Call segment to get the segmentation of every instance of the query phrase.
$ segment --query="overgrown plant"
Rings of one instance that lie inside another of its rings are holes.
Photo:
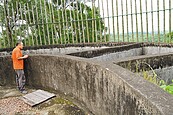
[[[152,73],[153,74],[149,74],[151,73],[143,69],[142,72],[143,78],[147,80],[152,83],[157,84],[155,85],[159,85],[160,81],[157,75],[154,70],[149,64],[145,62],[141,62],[137,61],[136,71],[140,71],[139,70],[138,66],[139,68],[139,64],[145,64],[146,65],[151,69]]]
[[[173,81],[172,79],[172,83],[168,85],[166,84],[164,80],[161,80],[160,83],[160,88],[161,88],[169,93],[173,95]]]
[[[143,77],[145,79],[152,83],[156,84],[157,85],[161,87],[159,88],[161,88],[167,92],[173,95],[173,81],[172,79],[172,83],[168,85],[167,83],[166,85],[166,82],[158,77],[154,70],[148,63],[144,62],[138,62],[137,60],[137,64],[136,69],[138,72],[139,68],[138,68],[140,63],[145,64],[151,69],[153,74],[151,75],[149,74],[151,73],[145,70],[142,71]]]

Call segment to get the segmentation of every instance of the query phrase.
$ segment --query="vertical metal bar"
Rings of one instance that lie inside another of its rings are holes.
[[[109,10],[109,4],[108,0],[106,0],[107,7],[107,11],[108,21],[108,34],[109,32],[108,36],[105,37],[111,38],[110,37],[110,21],[109,17],[110,19]]]
[[[6,16],[5,19],[7,20],[5,20],[6,34],[7,40],[7,44],[5,40],[6,39],[4,39],[6,47],[10,47],[9,40],[10,39],[8,35],[9,33],[7,28],[9,27],[7,27],[9,22],[6,21],[10,19],[6,19],[8,18],[9,18],[8,15],[8,11],[6,13],[6,9],[7,11],[8,9],[8,5],[6,1],[4,1],[4,15]]]
[[[135,9],[136,21],[136,36],[137,42],[139,42],[138,35],[138,22],[137,11],[137,7],[136,0],[135,1]]]
[[[128,23],[129,25],[128,20],[128,0],[126,0],[126,17],[127,29],[127,41],[130,42],[129,37],[129,27]]]
[[[3,48],[5,48],[5,40],[6,39],[2,38],[3,43],[0,43]],[[4,11],[5,10],[2,11],[0,16],[2,17],[5,16]],[[3,32],[4,24],[3,20],[1,20],[3,22],[1,24],[2,28],[1,26]],[[2,1],[2,3],[3,3],[3,2]]]
[[[58,43],[57,33],[55,23],[55,19],[53,5],[52,0],[51,1],[51,5],[52,17],[53,28],[54,30],[53,29],[55,36],[55,40],[53,40],[53,44]]]
[[[35,19],[36,21],[35,17],[34,8],[35,10],[34,6],[36,5],[31,4],[32,8],[32,15],[34,24],[33,22],[34,26],[35,30],[36,28],[36,24]],[[38,36],[36,32],[37,31],[34,31],[35,35],[34,34],[35,38],[34,38],[36,42],[35,46],[36,45],[38,45]],[[32,2],[31,1],[31,3],[32,3]]]
[[[24,13],[25,11],[24,16],[26,17],[24,17],[26,21],[27,31],[27,38],[29,42],[29,43],[27,42],[26,41],[25,45],[29,45],[30,47],[30,45],[29,32],[29,27],[28,20],[26,14],[28,12],[26,8],[26,4],[24,4]]]
[[[79,19],[80,21],[79,16],[79,12],[77,12],[77,16],[78,28],[79,37],[80,43],[82,42],[81,37],[81,31],[80,27],[80,23]],[[77,3],[76,7],[77,5],[77,11],[79,9],[78,5],[78,1]]]
[[[133,10],[133,5],[132,0],[130,0],[131,12],[131,23],[132,35],[132,40],[134,43],[134,37],[133,24],[133,13],[132,15],[133,11],[132,8]]]
[[[169,0],[169,43],[171,43],[171,0]]]
[[[14,24],[12,28],[12,29],[15,28],[16,24],[15,26],[16,23],[14,13],[14,8],[13,3],[11,3],[12,5],[12,12],[13,24]],[[14,36],[17,36],[16,33],[15,29],[13,32],[15,33],[12,33],[16,35]],[[14,44],[13,45],[15,46],[15,42],[13,42]]]
[[[154,39],[154,17],[153,17],[153,3],[152,0],[151,0],[151,10],[152,12],[151,12],[151,18],[152,18],[152,42],[155,42],[155,39]],[[148,23],[147,23],[147,28],[148,28]],[[147,35],[148,35],[148,31],[147,31]],[[147,18],[148,19],[148,17]],[[147,0],[146,0],[147,1]],[[147,29],[148,30],[148,29]],[[148,37],[147,37],[148,38]]]
[[[113,25],[112,24],[113,28],[113,33],[114,43],[115,41],[115,26],[114,13],[114,2],[113,1],[115,0],[112,0],[112,13]]]
[[[44,4],[43,2],[44,6],[44,10],[46,22],[47,34],[48,43],[50,46],[50,42],[49,29],[48,18],[47,13],[48,15],[47,10],[46,1],[44,0]],[[46,45],[47,45],[47,44],[46,43]]]
[[[95,35],[95,42],[99,41],[98,40],[97,25],[97,20],[99,20],[95,17],[97,17],[96,14],[96,9],[95,2],[93,2],[94,6],[94,25],[95,29],[94,27]]]
[[[117,21],[117,32],[118,38],[118,42],[120,42],[119,27],[119,23],[118,10],[118,0],[116,0],[116,9]]]
[[[31,23],[31,17],[30,13],[33,13],[31,12],[30,11],[29,6],[27,2],[28,13],[29,17],[29,26]],[[36,44],[34,42],[33,36],[33,32],[32,34],[32,39],[31,37],[32,41],[31,39],[32,42],[31,45],[32,45]]]
[[[104,7],[103,0],[101,0],[102,4],[102,8],[103,16],[103,21],[105,25],[105,20]],[[106,42],[106,27],[104,27],[104,42]]]
[[[72,39],[72,43],[74,43],[74,33],[73,22],[74,24],[72,14],[72,10],[70,10],[70,17],[71,29]],[[70,3],[70,0],[67,1]]]
[[[67,41],[68,39],[67,43],[70,43],[69,34],[69,27],[68,23],[67,12],[66,8],[64,9],[65,17],[65,23],[66,29]],[[65,3],[64,2],[64,4],[65,4]],[[66,7],[66,6],[65,5],[65,7]]]
[[[78,34],[77,30],[76,21],[76,13],[74,9],[73,12],[74,25],[75,34],[76,36],[75,35],[76,39],[75,37],[76,41],[74,42],[78,43],[78,37],[77,32]],[[73,4],[73,8],[75,8],[74,3]]]
[[[160,19],[159,14],[159,0],[157,0],[157,12],[158,24],[158,43],[160,43],[160,20],[159,17]]]
[[[70,10],[70,24],[71,28],[70,26],[71,32],[72,37],[71,35],[72,38],[72,43],[74,43],[74,32],[73,23],[72,10]],[[68,3],[70,3],[70,0],[68,0]]]
[[[121,0],[121,4],[122,16],[122,32],[123,38],[123,42],[125,42],[124,35],[124,18],[123,13],[124,15],[123,8],[123,0]]]
[[[95,38],[94,27],[94,17],[95,17],[94,13],[95,9],[93,1],[94,2],[93,0],[92,2],[92,41],[93,43]]]
[[[20,15],[21,15],[21,20],[22,20],[22,23],[21,26],[22,28],[25,27],[27,25],[23,24],[24,19],[23,19],[23,11],[22,11],[22,6],[21,6],[21,3],[19,3],[20,4]],[[26,44],[26,39],[24,35],[24,44]],[[23,32],[21,31],[21,32]],[[24,30],[23,30],[24,31]],[[25,35],[25,34],[24,34]]]
[[[84,44],[85,42],[85,33],[84,29],[85,31],[84,25],[83,14],[83,10],[81,6],[82,3],[80,3],[80,12],[81,16],[80,14],[81,18],[82,28],[82,34],[83,36],[82,35],[83,38],[82,40]]]
[[[38,10],[38,6],[37,8],[38,4],[37,0],[35,0],[36,10],[36,24],[38,25],[36,25],[38,29],[39,35],[39,39],[40,43],[39,41],[38,45],[42,45],[42,42],[40,29],[40,25],[38,24],[39,22]]]
[[[39,3],[41,15],[42,23],[43,30],[42,28],[43,31],[44,43],[45,46],[47,44],[46,39],[46,35],[44,34],[46,34],[44,26],[44,19],[42,7],[42,0],[39,0],[40,5]],[[42,43],[43,43],[43,42],[42,41]]]
[[[18,12],[19,16],[23,15],[21,13],[21,3],[19,1],[19,7]],[[21,31],[21,26],[22,24],[17,25],[19,26],[19,28],[20,40],[22,38]],[[21,20],[20,17],[19,19]]]
[[[49,23],[51,30],[51,35],[52,37],[50,39],[50,44],[54,44],[54,39],[53,26],[53,19],[52,21],[53,15],[52,10],[50,4],[51,6],[52,2],[53,1],[49,0],[48,5],[48,9],[49,13],[50,25]],[[52,40],[52,41],[51,42],[51,40]]]
[[[142,16],[143,18],[142,11],[142,1],[140,0],[140,11],[141,23],[141,32],[142,38],[142,42],[144,42],[143,35],[143,20]]]
[[[146,12],[146,35],[147,43],[149,41],[148,34],[148,5],[147,0],[145,0]],[[152,1],[153,0],[151,0],[151,1]],[[152,11],[153,11],[153,10],[152,9]]]
[[[86,18],[87,39],[89,44],[90,35],[89,35],[89,29],[88,29],[88,16],[87,16],[88,14],[85,14]],[[86,11],[88,10],[86,9],[86,4],[85,4],[85,9]],[[84,3],[86,3],[86,1],[84,0]],[[88,12],[87,13],[88,13]]]
[[[60,40],[59,41],[61,45],[62,43],[62,28],[61,24],[60,19],[59,19],[58,23],[58,25],[59,31],[58,36]],[[58,9],[58,19],[59,17],[60,18],[60,9]]]
[[[164,43],[166,43],[166,37],[165,24],[165,17],[166,19],[165,10],[165,0],[163,0],[163,30],[164,34],[163,32],[164,36]]]
[[[102,18],[100,18],[99,23],[99,30],[100,28],[99,35],[99,42],[101,42],[102,38],[102,28],[101,24]],[[98,0],[98,8],[100,11],[100,0]]]
[[[61,0],[62,5],[63,3],[62,15],[61,14],[62,18],[62,21],[63,25],[62,30],[63,28],[63,38],[65,45],[66,43],[66,35],[65,31],[66,29],[65,25],[64,12],[65,8],[64,10],[65,4],[64,2],[66,2]]]

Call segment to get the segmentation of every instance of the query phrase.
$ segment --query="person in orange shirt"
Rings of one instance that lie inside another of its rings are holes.
[[[21,50],[23,49],[23,43],[20,41],[16,43],[16,47],[13,49],[12,53],[12,57],[13,67],[16,73],[16,83],[18,88],[21,93],[27,93],[27,90],[26,92],[24,85],[25,87],[26,78],[25,80],[24,69],[24,59],[28,58],[28,55],[24,55],[24,57]]]

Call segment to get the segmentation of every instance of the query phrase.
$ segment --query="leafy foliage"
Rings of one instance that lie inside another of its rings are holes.
[[[169,33],[166,34],[167,37],[171,37],[172,41],[173,39],[173,32]]]
[[[160,83],[161,84],[160,88],[161,88],[169,93],[173,95],[173,81],[172,79],[172,83],[168,85],[166,84],[164,80],[161,80]]]
[[[100,17],[99,9],[94,6],[92,8],[88,6],[81,2],[71,2],[67,4],[65,0],[54,0],[51,2],[43,0],[16,0],[5,0],[4,6],[0,5],[0,8],[4,8],[5,14],[2,10],[2,17],[1,15],[0,20],[6,20],[5,24],[6,24],[5,28],[8,28],[8,32],[5,30],[3,30],[3,37],[7,42],[0,42],[3,44],[10,44],[10,46],[14,46],[17,36],[19,36],[25,39],[25,45],[42,45],[62,43],[68,43],[89,42],[102,41],[103,37],[102,34],[106,29],[103,21]],[[19,24],[20,21],[24,21],[22,23]]]

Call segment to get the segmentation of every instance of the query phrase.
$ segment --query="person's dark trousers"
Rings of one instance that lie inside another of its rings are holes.
[[[15,70],[16,74],[16,83],[19,90],[21,91],[25,90],[25,85],[26,79],[24,74],[24,70],[20,69],[21,70]]]

